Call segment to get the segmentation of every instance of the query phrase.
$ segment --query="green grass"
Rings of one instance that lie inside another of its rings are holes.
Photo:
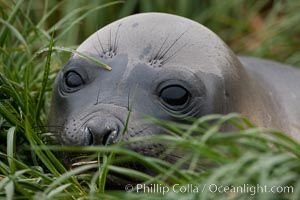
[[[214,31],[237,52],[273,59],[300,67],[299,37],[300,33],[298,23],[300,19],[299,8],[299,1],[276,1],[272,4],[268,0],[256,1],[200,1],[166,0],[162,1],[132,0],[123,3],[119,1],[61,1],[52,0],[46,1],[5,0],[0,2],[0,156],[0,196],[9,199],[96,199],[100,197],[110,199],[259,199],[292,199],[296,200],[300,198],[300,145],[278,131],[258,128],[246,119],[236,114],[207,116],[193,121],[192,125],[177,124],[151,119],[156,123],[166,129],[169,135],[152,137],[148,139],[168,143],[170,148],[188,152],[177,164],[171,164],[157,158],[146,157],[124,149],[125,142],[109,147],[87,147],[79,149],[74,147],[56,148],[51,142],[52,135],[46,129],[52,86],[58,70],[67,60],[70,55],[67,51],[73,51],[74,47],[91,34],[106,24],[119,18],[137,12],[153,11],[173,13],[188,17],[202,23]],[[174,184],[199,186],[201,191],[193,193],[176,193],[171,191],[164,195],[160,193],[143,193],[119,191],[105,191],[104,186],[108,170],[135,177],[148,184],[160,184],[171,189]],[[207,189],[213,184],[228,186],[242,186],[247,183],[251,186],[293,186],[293,192],[277,193],[260,192],[253,195],[249,193],[213,193]],[[89,151],[99,163],[79,167],[68,171],[56,157],[55,151]],[[142,163],[157,173],[157,176],[150,176],[141,172],[120,167],[113,164],[127,160]],[[232,123],[239,131],[224,134],[219,129],[224,122]],[[94,174],[84,174],[85,170],[95,169]],[[130,142],[140,142],[139,137]],[[183,164],[188,167],[182,169]]]

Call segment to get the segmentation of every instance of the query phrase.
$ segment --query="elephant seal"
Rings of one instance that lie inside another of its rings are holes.
[[[143,123],[145,114],[164,120],[179,121],[185,121],[189,117],[197,118],[212,113],[224,114],[234,112],[241,113],[261,127],[271,127],[284,131],[300,143],[300,131],[299,127],[300,117],[300,71],[289,66],[270,61],[247,57],[237,57],[216,34],[200,24],[188,19],[174,15],[158,13],[144,13],[123,18],[104,27],[92,35],[79,46],[77,51],[88,55],[105,63],[111,67],[112,71],[105,70],[96,64],[75,54],[60,71],[54,84],[52,104],[48,125],[62,127],[58,137],[59,142],[63,145],[110,145],[116,142],[125,126],[125,122],[129,112],[130,102],[133,98],[133,106],[127,129],[122,140],[156,134],[165,134],[157,126]],[[133,150],[146,155],[157,157],[165,150],[163,145],[151,143],[146,143],[128,146]]]

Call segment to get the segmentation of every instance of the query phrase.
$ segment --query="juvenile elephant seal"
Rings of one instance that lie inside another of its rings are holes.
[[[208,114],[217,113],[222,114],[237,112],[246,116],[259,126],[276,128],[285,132],[300,142],[300,132],[299,128],[300,116],[300,70],[278,63],[260,59],[245,57],[237,57],[224,43],[219,37],[205,27],[191,20],[174,15],[157,13],[145,13],[127,17],[112,23],[96,32],[80,45],[77,50],[103,62],[112,67],[112,71],[105,70],[94,63],[76,55],[61,69],[54,84],[53,97],[49,125],[62,127],[62,131],[58,136],[59,142],[63,145],[107,145],[115,143],[123,129],[129,110],[129,105],[134,96],[132,113],[123,140],[143,136],[164,133],[156,126],[142,123],[145,119],[144,114],[165,120],[184,121],[187,116],[197,118]],[[136,151],[149,156],[159,156],[164,149],[163,145],[153,144],[138,144],[128,147]]]

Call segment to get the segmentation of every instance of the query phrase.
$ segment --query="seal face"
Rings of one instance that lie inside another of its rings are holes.
[[[168,14],[146,13],[127,17],[108,25],[92,35],[78,47],[78,51],[98,59],[112,67],[112,71],[108,71],[89,61],[75,55],[70,60],[60,71],[54,85],[51,111],[48,125],[62,127],[58,140],[63,145],[106,145],[115,144],[124,128],[131,102],[133,107],[127,130],[122,140],[165,133],[156,126],[144,123],[146,114],[164,120],[183,121],[190,117],[197,118],[207,114],[216,113],[223,114],[233,112],[238,112],[248,117],[260,126],[279,128],[289,133],[295,138],[299,140],[299,135],[292,131],[292,125],[296,120],[300,121],[300,104],[295,99],[299,100],[300,94],[294,85],[300,85],[300,72],[276,63],[278,69],[272,72],[273,79],[279,80],[280,74],[286,74],[294,79],[292,84],[281,82],[285,86],[275,85],[279,88],[290,89],[293,95],[292,100],[281,100],[280,91],[274,88],[272,78],[266,78],[271,69],[273,64],[268,61],[259,61],[248,58],[237,58],[225,44],[213,33],[203,26],[188,19]],[[166,149],[162,144],[142,143],[129,146],[129,148],[146,155],[157,157]],[[288,117],[288,123],[282,121],[282,117],[278,113]],[[172,155],[167,159],[172,160]]]

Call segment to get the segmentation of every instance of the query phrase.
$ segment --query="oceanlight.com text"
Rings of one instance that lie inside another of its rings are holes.
[[[205,184],[201,185],[189,184],[186,185],[176,184],[170,186],[159,184],[138,184],[134,186],[130,184],[126,184],[125,190],[129,192],[144,193],[159,193],[164,195],[170,192],[179,193],[201,193],[205,192],[216,193],[245,193],[250,195],[254,195],[258,193],[293,193],[294,189],[293,186],[276,186],[258,185],[260,184],[255,185],[245,184],[237,186],[232,185],[224,186],[226,185],[210,184]]]

